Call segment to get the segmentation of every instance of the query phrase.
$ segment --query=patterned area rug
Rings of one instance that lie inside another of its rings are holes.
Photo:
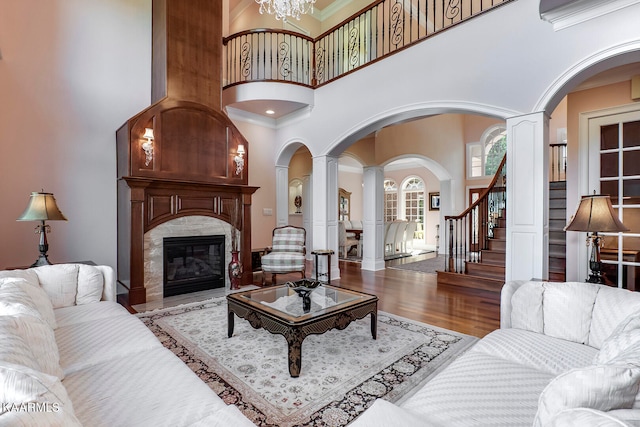
[[[444,271],[445,267],[445,263],[446,255],[439,255],[439,256],[432,258],[415,262],[403,264],[400,264],[388,267],[394,269],[407,270],[419,272],[427,274],[436,274],[437,271]]]
[[[164,345],[176,354],[228,404],[234,404],[258,426],[346,426],[379,397],[394,402],[402,400],[475,342],[476,338],[380,312],[378,318],[378,340],[371,339],[370,317],[354,322],[342,331],[332,330],[322,335],[310,335],[302,344],[302,367],[300,377],[292,379],[288,373],[286,340],[280,335],[273,335],[263,329],[253,329],[246,320],[236,318],[234,336],[227,338],[227,319],[226,298],[222,297],[179,307],[138,314]]]

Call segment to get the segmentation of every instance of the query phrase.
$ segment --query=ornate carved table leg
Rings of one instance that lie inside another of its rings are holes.
[[[287,335],[285,337],[287,341],[288,345],[288,355],[289,369],[291,377],[297,377],[300,375],[301,365],[301,348],[302,342],[305,337],[300,330],[293,329],[288,331]]]
[[[228,310],[228,336],[229,338],[232,337],[234,329],[234,314],[232,311]]]
[[[371,313],[371,331],[373,339],[377,339],[377,309]]]

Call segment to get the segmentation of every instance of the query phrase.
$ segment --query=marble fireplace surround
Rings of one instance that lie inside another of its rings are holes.
[[[176,218],[163,223],[155,227],[144,234],[144,286],[146,290],[146,302],[162,301],[163,297],[163,237],[185,237],[209,235],[225,235],[225,253],[224,272],[231,259],[231,225],[226,222],[216,218],[206,216],[194,215]],[[225,290],[230,290],[230,281],[227,273],[225,276]]]

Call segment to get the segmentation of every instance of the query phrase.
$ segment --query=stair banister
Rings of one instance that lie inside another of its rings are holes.
[[[481,262],[481,249],[487,249],[489,240],[493,236],[492,231],[498,219],[503,217],[506,201],[506,154],[502,160],[489,186],[481,193],[479,198],[460,214],[453,216],[445,216],[445,220],[449,225],[449,252],[448,260],[445,264],[445,271],[449,272],[466,273],[466,262]]]

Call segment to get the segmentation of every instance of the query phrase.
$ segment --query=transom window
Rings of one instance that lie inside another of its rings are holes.
[[[469,178],[494,176],[506,152],[506,128],[502,125],[498,125],[491,127],[484,132],[480,142],[472,143],[467,143],[467,175]]]

